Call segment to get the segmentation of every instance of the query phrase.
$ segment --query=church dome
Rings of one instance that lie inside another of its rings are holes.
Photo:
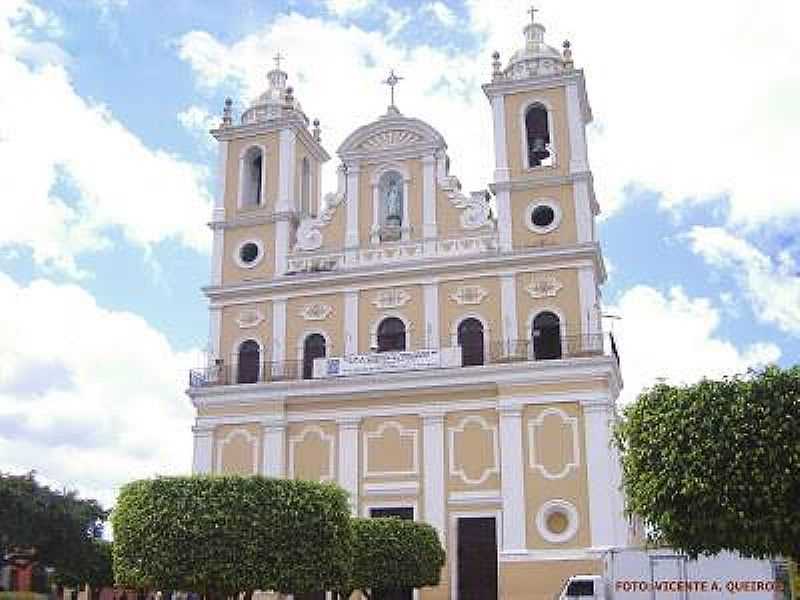
[[[302,110],[300,103],[294,96],[292,88],[286,86],[288,74],[279,68],[279,59],[276,58],[276,67],[267,74],[269,87],[253,101],[246,111],[242,115],[242,124],[248,124],[273,120],[278,118],[296,116],[302,119],[308,126],[308,119]]]
[[[557,74],[569,70],[569,58],[563,55],[560,51],[545,43],[544,38],[545,28],[542,24],[531,21],[524,29],[525,39],[525,46],[513,54],[504,72],[504,76],[514,79],[521,79],[535,76]]]

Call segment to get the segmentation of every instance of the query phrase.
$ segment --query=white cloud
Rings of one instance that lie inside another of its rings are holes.
[[[185,129],[200,143],[208,150],[216,148],[216,142],[208,132],[220,124],[220,116],[210,114],[208,110],[200,106],[192,105],[177,114],[177,119],[181,126]]]
[[[787,250],[773,260],[744,239],[736,237],[724,229],[716,227],[703,227],[695,226],[688,234],[693,252],[701,256],[710,266],[726,270],[738,281],[751,305],[753,313],[759,321],[773,324],[783,331],[800,337],[800,267]]]
[[[325,5],[329,12],[339,16],[343,16],[361,12],[368,8],[374,4],[374,0],[325,0]]]
[[[34,42],[28,38],[37,32],[36,24],[48,21],[34,5],[17,0],[0,8],[0,101],[0,112],[6,116],[0,123],[0,164],[9,166],[0,182],[0,194],[6,212],[15,218],[0,220],[0,247],[29,247],[37,264],[80,275],[75,259],[80,253],[96,250],[110,244],[110,227],[120,231],[126,240],[146,248],[171,237],[190,247],[205,251],[209,242],[205,224],[210,208],[205,169],[163,150],[149,148],[99,103],[88,101],[77,94],[64,67],[54,59],[52,42]]]
[[[749,368],[777,361],[781,353],[778,347],[771,343],[756,343],[740,349],[731,342],[721,338],[717,331],[720,321],[720,312],[708,298],[691,298],[679,287],[674,287],[665,294],[651,287],[639,285],[624,292],[615,306],[608,307],[608,313],[620,316],[620,320],[614,321],[613,328],[621,356],[621,366],[625,383],[622,399],[625,403],[632,401],[645,387],[652,385],[661,379],[674,384],[695,382],[705,376],[711,378],[743,372]]]
[[[422,7],[422,11],[432,14],[444,27],[451,27],[455,25],[457,21],[457,18],[454,12],[444,2],[437,0],[437,1],[426,4]]]
[[[84,495],[100,498],[107,506],[111,504],[120,485],[132,479],[160,473],[186,473],[190,471],[192,407],[183,392],[188,368],[200,364],[200,352],[175,352],[164,336],[136,314],[104,309],[85,291],[74,285],[59,285],[39,279],[24,287],[0,272],[0,332],[0,455],[3,469],[18,472],[34,468],[47,480],[79,489]]]

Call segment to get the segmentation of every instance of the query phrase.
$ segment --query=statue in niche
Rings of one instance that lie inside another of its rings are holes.
[[[384,196],[384,204],[386,208],[386,225],[392,227],[400,227],[402,223],[402,191],[400,179],[396,174],[391,174],[387,179]]]

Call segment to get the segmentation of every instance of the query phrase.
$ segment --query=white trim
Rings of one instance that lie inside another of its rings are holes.
[[[225,204],[227,188],[227,168],[229,149],[229,141],[219,141],[218,146],[218,170],[219,192],[215,199],[212,215],[212,221],[225,220]]]
[[[615,528],[614,522],[618,517],[615,510],[615,499],[609,488],[614,479],[613,458],[610,432],[612,413],[608,404],[599,403],[584,407],[584,436],[586,452],[586,467],[588,483],[589,517],[591,536],[591,544],[596,547],[613,545]]]
[[[545,170],[551,170],[558,166],[558,158],[557,143],[554,124],[554,110],[552,104],[546,99],[540,96],[536,96],[529,99],[519,107],[519,118],[521,137],[521,159],[520,163],[523,171],[534,172]],[[530,166],[529,159],[527,140],[526,115],[529,109],[535,104],[539,104],[546,109],[548,122],[548,131],[550,139],[549,149],[551,161],[549,165],[542,165],[534,167]]]
[[[475,504],[480,505],[493,504],[502,505],[502,498],[500,489],[489,489],[487,490],[467,490],[450,492],[448,499],[448,504],[456,506],[473,505]]]
[[[296,131],[286,128],[280,130],[279,137],[279,196],[276,206],[276,212],[292,211],[297,209],[293,204],[294,196],[294,187],[296,171],[295,166],[296,140],[297,136]]]
[[[473,414],[463,417],[456,426],[448,427],[449,451],[449,474],[460,478],[462,482],[468,485],[478,485],[482,484],[495,474],[499,474],[498,456],[500,455],[498,441],[497,426],[489,424],[482,416]],[[491,435],[491,443],[492,455],[490,463],[477,479],[472,478],[467,475],[463,468],[463,463],[457,467],[455,452],[456,433],[465,433],[466,426],[471,423],[477,423],[483,431],[488,431]]]
[[[216,474],[222,474],[222,460],[223,448],[230,443],[234,437],[243,436],[247,442],[252,445],[252,459],[253,469],[252,474],[258,474],[258,469],[259,463],[258,459],[259,449],[258,438],[250,433],[245,427],[240,427],[230,431],[227,435],[217,441],[216,455]]]
[[[565,86],[566,94],[566,109],[570,146],[570,155],[569,168],[570,172],[577,172],[589,170],[587,155],[587,146],[585,134],[585,125],[583,112],[581,109],[581,99],[577,81],[571,81]]]
[[[563,543],[568,541],[574,537],[579,528],[579,517],[578,512],[573,504],[563,499],[553,499],[544,503],[537,512],[535,522],[538,532],[543,539],[551,543]],[[547,526],[547,520],[549,516],[556,512],[563,512],[567,518],[567,527],[564,532],[559,533],[551,532]]]
[[[517,312],[517,301],[515,273],[499,273],[501,288],[501,314],[503,326],[503,339],[511,341],[519,339],[518,321]]]
[[[276,363],[280,363],[284,361],[286,357],[285,351],[286,333],[286,317],[287,301],[284,299],[275,299],[272,301],[273,315],[273,341],[272,361]]]
[[[337,415],[336,419],[338,427],[338,464],[337,479],[342,488],[350,495],[349,500],[352,514],[358,514],[359,496],[359,454],[358,450],[359,440],[360,417],[349,416],[343,419],[340,411],[336,411]]]
[[[510,252],[513,250],[512,221],[512,212],[510,191],[507,189],[498,189],[496,193],[496,197],[498,216],[498,228],[499,244],[501,252]]]
[[[211,285],[222,285],[223,262],[224,248],[224,229],[214,229],[213,234],[211,265]]]
[[[255,209],[265,207],[267,203],[266,193],[267,175],[267,149],[265,145],[257,143],[251,143],[241,149],[239,156],[239,174],[237,194],[237,209],[242,210]],[[260,195],[256,204],[249,204],[245,205],[243,201],[243,194],[245,170],[245,158],[249,151],[254,148],[260,149],[262,162],[261,169],[261,184]]]
[[[434,154],[425,156],[422,160],[423,166],[423,185],[422,192],[423,214],[423,238],[428,239],[437,237],[437,206],[436,183],[436,158]]]
[[[563,216],[559,201],[548,198],[539,198],[530,202],[525,209],[524,218],[524,223],[528,230],[537,234],[546,234],[555,230],[560,226]],[[533,224],[532,217],[534,210],[540,206],[546,206],[552,209],[554,213],[554,219],[549,225],[540,227]]]
[[[550,312],[554,314],[558,317],[562,339],[567,334],[567,321],[561,308],[552,304],[548,304],[539,306],[529,311],[527,319],[526,339],[533,340],[532,334],[533,332],[533,324],[536,317],[545,312]],[[531,343],[531,359],[533,356],[533,346]]]
[[[253,269],[265,258],[264,243],[259,239],[253,238],[242,240],[235,248],[233,254],[233,259],[239,268],[244,269]],[[252,244],[256,245],[258,252],[257,257],[252,262],[247,263],[242,260],[240,254],[243,247],[247,244]]]
[[[517,551],[526,549],[526,511],[523,473],[524,467],[522,440],[522,407],[507,407],[499,409],[499,425],[501,449],[500,453],[501,461],[501,491],[503,499],[503,538],[502,547],[504,551]]]
[[[214,439],[214,432],[213,428],[199,427],[193,427],[193,451],[192,474],[206,474],[212,472],[212,466]]]
[[[419,458],[418,429],[405,429],[402,424],[396,421],[384,421],[375,429],[371,431],[363,430],[363,445],[362,454],[364,478],[395,476],[415,476],[419,474]],[[411,468],[407,470],[373,471],[370,470],[369,454],[369,444],[370,440],[380,439],[383,437],[385,430],[391,428],[398,432],[401,441],[405,438],[411,438],[412,444],[412,461]]]
[[[579,304],[581,312],[581,326],[583,334],[590,334],[600,331],[599,309],[597,295],[597,288],[593,269],[583,267],[578,270],[578,278]]]
[[[359,292],[356,290],[344,292],[344,325],[345,345],[344,352],[346,356],[358,353],[359,339],[359,319],[358,314]]]
[[[576,549],[555,549],[527,550],[526,552],[500,553],[500,563],[552,561],[578,560],[595,560],[599,558],[600,550],[594,551],[591,549],[584,550]]]
[[[321,474],[319,481],[331,481],[335,480],[335,437],[325,432],[319,425],[307,425],[296,435],[289,437],[289,479],[295,479],[295,447],[304,442],[306,437],[311,433],[316,433],[322,442],[328,446],[328,468],[327,473]]]
[[[419,492],[420,485],[418,481],[412,481],[382,482],[367,482],[362,485],[363,496],[416,496]]]
[[[275,223],[275,233],[274,252],[275,256],[274,269],[275,276],[280,276],[285,275],[288,269],[288,257],[291,234],[289,221],[285,220],[280,220]]]
[[[581,179],[574,182],[572,186],[575,209],[576,231],[577,242],[590,242],[594,241],[593,212],[589,185],[589,181],[585,179]]]
[[[213,367],[213,361],[216,359],[224,358],[221,353],[221,337],[222,315],[222,309],[218,307],[209,306],[209,362]]]
[[[537,417],[528,421],[529,468],[538,470],[544,478],[552,480],[564,478],[573,470],[577,471],[580,466],[580,448],[578,419],[569,415],[559,408],[551,407],[541,411]],[[554,473],[547,470],[546,466],[538,461],[536,452],[538,431],[543,425],[544,419],[550,415],[558,415],[564,423],[572,429],[571,444],[572,444],[571,461],[565,461],[561,470]]]
[[[468,319],[475,319],[481,323],[483,330],[484,366],[490,354],[490,345],[491,329],[488,323],[482,314],[475,312],[468,312],[458,315],[453,321],[450,330],[450,336],[451,346],[454,347],[458,345],[458,330],[463,322]]]
[[[286,471],[286,424],[283,420],[279,422],[272,422],[263,424],[262,463],[262,469],[264,476],[279,478],[285,477]]]
[[[378,348],[377,332],[380,325],[385,319],[392,318],[396,318],[402,321],[405,327],[405,350],[413,350],[411,331],[412,333],[413,322],[400,312],[394,311],[383,311],[370,325],[370,350],[376,352]]]
[[[505,97],[501,95],[491,97],[491,103],[493,119],[493,127],[495,150],[495,173],[494,177],[497,182],[508,181],[509,172],[507,154],[506,128],[505,115]]]
[[[439,286],[438,281],[424,284],[423,289],[424,301],[425,335],[425,347],[431,349],[440,347],[440,330],[439,313],[440,309],[439,302]]]
[[[346,183],[347,197],[345,202],[346,214],[346,231],[345,248],[357,248],[359,244],[359,175],[360,171],[358,163],[348,164],[348,171],[346,177]]]
[[[496,548],[498,552],[497,559],[497,576],[498,588],[496,597],[501,599],[505,596],[500,593],[501,576],[499,556],[503,547],[502,539],[503,531],[503,515],[501,510],[490,510],[472,511],[467,510],[463,511],[449,511],[449,544],[450,552],[448,552],[450,576],[450,600],[458,600],[458,520],[464,518],[495,518],[495,534]]]
[[[422,415],[423,429],[423,444],[424,454],[423,458],[424,492],[424,520],[435,527],[443,544],[446,542],[446,517],[444,467],[444,413],[439,413]]]
[[[304,330],[296,339],[296,356],[298,361],[302,364],[304,357],[305,341],[308,336],[318,334],[324,338],[325,342],[325,357],[330,356],[331,350],[334,348],[329,334],[324,330],[320,328],[309,328]]]

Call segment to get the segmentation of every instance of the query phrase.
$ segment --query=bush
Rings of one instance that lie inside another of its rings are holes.
[[[223,597],[256,590],[273,590],[286,593],[338,588],[347,577],[350,568],[351,532],[347,494],[335,485],[303,481],[270,479],[258,476],[194,476],[135,481],[123,487],[111,519],[114,531],[113,563],[116,584],[131,588],[193,591],[211,597]]]

